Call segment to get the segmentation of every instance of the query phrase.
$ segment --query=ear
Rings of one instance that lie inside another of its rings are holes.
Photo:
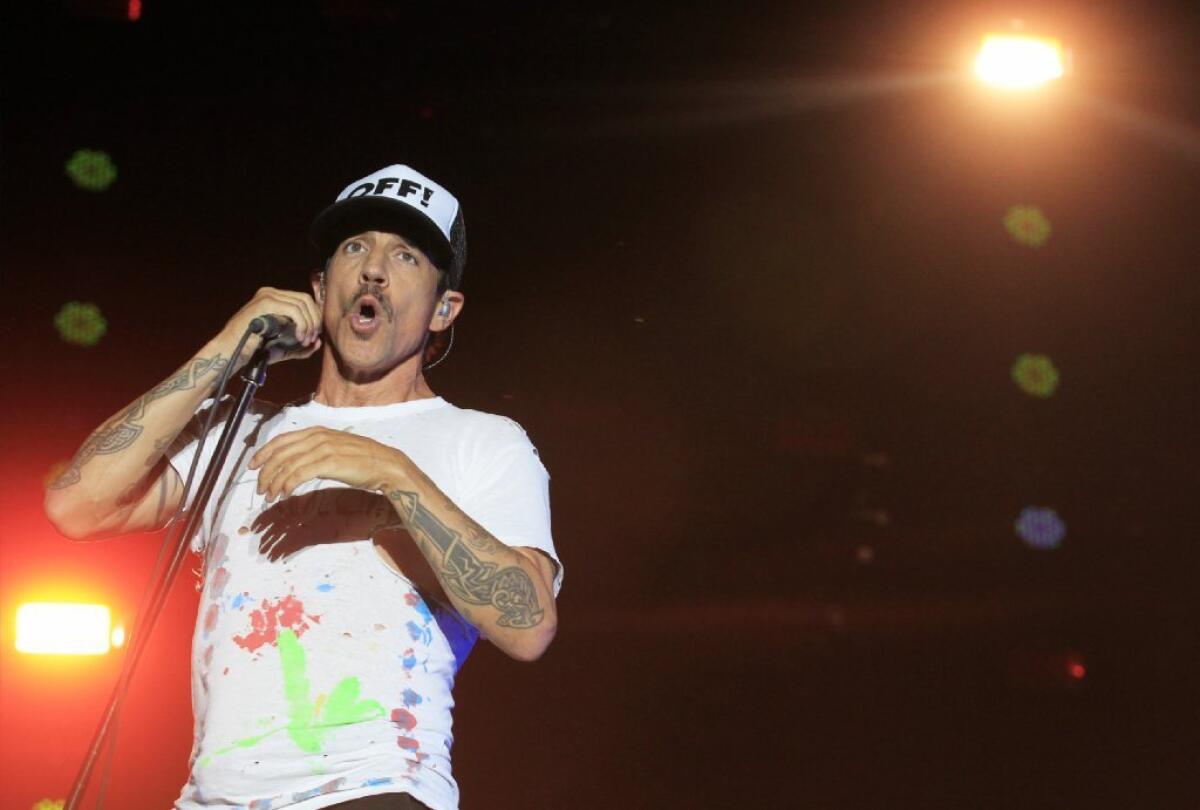
[[[315,300],[319,303],[323,303],[324,291],[324,271],[317,269],[310,272],[310,282]]]
[[[465,297],[460,291],[449,290],[440,297],[435,306],[428,329],[433,332],[440,332],[446,330],[457,318],[465,303]]]

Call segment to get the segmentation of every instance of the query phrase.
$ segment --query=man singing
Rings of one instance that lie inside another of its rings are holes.
[[[450,763],[453,679],[480,634],[520,661],[537,659],[553,639],[562,569],[551,538],[547,474],[523,429],[507,418],[455,407],[433,393],[423,374],[430,338],[449,329],[462,310],[465,236],[459,203],[445,188],[407,166],[393,165],[351,184],[314,221],[311,236],[327,260],[311,280],[312,293],[261,288],[202,349],[175,373],[94,431],[46,495],[46,513],[62,533],[77,540],[158,529],[175,512],[210,409],[218,412],[201,453],[201,465],[211,457],[231,402],[213,403],[213,387],[227,365],[244,366],[262,340],[253,336],[237,358],[231,355],[253,319],[267,314],[292,321],[298,348],[271,349],[273,361],[320,355],[320,375],[311,400],[283,408],[256,404],[243,422],[192,547],[204,555],[202,596],[193,642],[192,682],[195,729],[189,779],[174,807],[265,810],[457,808],[459,796]]]

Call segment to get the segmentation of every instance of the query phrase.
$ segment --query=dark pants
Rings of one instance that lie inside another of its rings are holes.
[[[417,800],[407,793],[388,793],[365,797],[330,806],[327,810],[428,810],[427,806]]]

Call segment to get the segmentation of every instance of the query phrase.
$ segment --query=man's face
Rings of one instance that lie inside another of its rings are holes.
[[[322,309],[324,334],[338,357],[344,370],[355,376],[373,377],[387,372],[415,356],[418,364],[428,331],[434,327],[434,313],[437,302],[438,272],[427,256],[410,241],[396,234],[378,231],[366,231],[343,240],[334,253],[328,266]]]

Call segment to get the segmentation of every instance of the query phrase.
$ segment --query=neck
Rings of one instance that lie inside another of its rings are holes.
[[[355,373],[345,368],[327,346],[323,351],[321,372],[313,399],[319,403],[333,407],[348,407],[382,405],[431,398],[436,395],[423,377],[420,352],[401,364],[381,373]]]

